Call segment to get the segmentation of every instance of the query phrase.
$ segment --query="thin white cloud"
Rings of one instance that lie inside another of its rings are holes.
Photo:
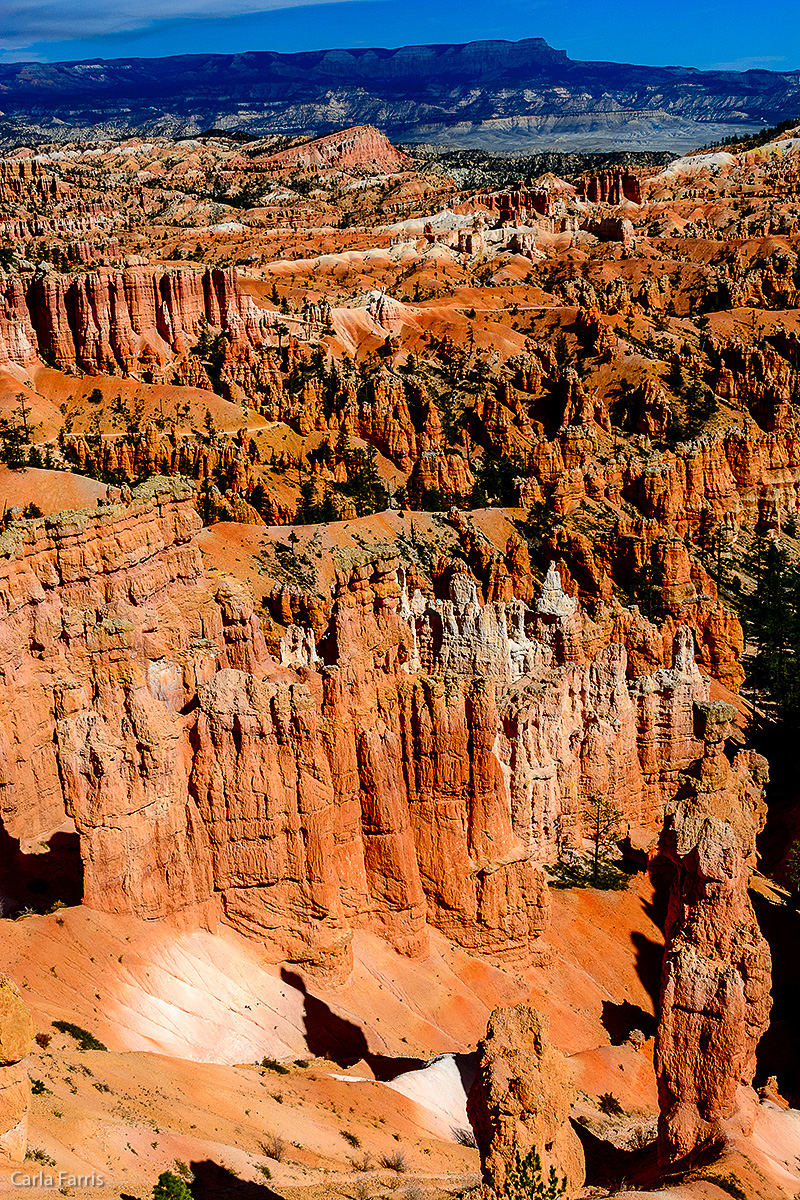
[[[22,49],[17,48],[13,48],[5,50],[0,49],[0,64],[9,65],[17,64],[21,61],[43,63],[49,61],[46,56],[40,53],[27,50],[23,47]]]
[[[786,55],[768,55],[766,56],[755,56],[743,57],[732,61],[711,64],[707,69],[711,70],[743,72],[752,69],[771,69],[771,64],[782,63],[786,61]]]
[[[40,42],[67,41],[141,31],[154,25],[156,21],[172,20],[222,18],[321,3],[334,3],[338,0],[161,0],[154,6],[151,0],[94,0],[90,5],[76,0],[3,0],[2,29],[0,33],[0,49],[7,51],[26,48]]]

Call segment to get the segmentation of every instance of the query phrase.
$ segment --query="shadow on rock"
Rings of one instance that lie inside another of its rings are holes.
[[[653,1003],[654,1011],[658,1012],[660,1004],[661,975],[664,952],[664,944],[649,939],[646,935],[634,931],[631,937],[636,953],[635,969]]]
[[[655,1159],[655,1146],[639,1150],[624,1150],[597,1136],[579,1122],[572,1122],[583,1147],[586,1166],[586,1185],[623,1191]]]
[[[656,1034],[657,1024],[655,1016],[642,1008],[627,1001],[616,1004],[609,1001],[603,1001],[602,1023],[609,1035],[612,1045],[620,1045],[627,1041],[631,1033],[638,1028],[648,1039]]]
[[[675,872],[674,866],[664,855],[659,853],[652,860],[649,865],[648,870],[653,889],[652,899],[644,901],[643,905],[644,911],[663,934],[665,929],[672,883]]]
[[[18,840],[12,838],[0,822],[0,916],[9,916],[22,909],[31,909],[37,912],[47,912],[56,902],[68,906],[80,905],[83,898],[83,869],[78,834],[59,832],[51,836],[43,852],[34,854],[24,853]]]
[[[457,1053],[453,1055],[454,1060],[460,1076],[465,1095],[468,1095],[475,1080],[477,1073],[478,1056],[476,1051],[462,1053]]]
[[[770,946],[772,957],[772,986],[773,1006],[770,1017],[770,1024],[757,1049],[757,1084],[763,1084],[769,1076],[776,1076],[780,1093],[796,1108],[800,1102],[800,1033],[796,1016],[800,1008],[800,961],[796,953],[787,953],[787,947],[796,947],[800,938],[800,914],[790,906],[772,904],[755,894],[751,894],[760,929]]]
[[[280,973],[283,981],[300,992],[304,998],[304,1020],[306,1041],[310,1052],[316,1057],[328,1059],[341,1067],[350,1067],[361,1061],[367,1062],[376,1079],[384,1082],[392,1080],[404,1072],[419,1069],[425,1065],[426,1060],[415,1057],[392,1057],[373,1054],[369,1051],[366,1037],[361,1026],[338,1015],[323,1001],[309,992],[301,976],[284,968]]]

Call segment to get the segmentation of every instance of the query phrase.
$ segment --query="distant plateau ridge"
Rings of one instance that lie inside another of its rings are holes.
[[[268,52],[61,63],[0,64],[0,139],[7,146],[30,140],[89,140],[133,134],[191,136],[211,127],[254,134],[313,135],[352,125],[371,123],[399,141],[517,153],[546,148],[566,150],[663,149],[679,151],[800,115],[800,72],[737,72],[576,61],[537,38],[515,42],[493,41],[386,49],[342,49],[290,54]]]

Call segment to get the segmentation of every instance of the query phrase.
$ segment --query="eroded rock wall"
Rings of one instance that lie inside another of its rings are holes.
[[[234,269],[174,270],[136,266],[120,271],[104,271],[67,277],[41,268],[32,278],[10,277],[0,284],[0,364],[32,365],[40,358],[64,370],[116,375],[144,368],[158,368],[177,355],[185,355],[197,341],[204,324],[222,332],[245,354],[247,347],[264,345],[275,314],[258,308],[240,287]]]
[[[203,575],[202,560],[192,540],[200,526],[187,485],[177,480],[158,480],[139,488],[131,505],[109,505],[89,512],[65,513],[13,525],[0,539],[0,816],[10,836],[26,841],[55,830],[64,822],[64,800],[55,733],[57,721],[85,704],[94,705],[111,685],[135,694],[141,673],[173,651],[187,650],[192,639],[214,634],[223,623],[213,598],[198,591]],[[118,707],[117,694],[108,709]]]
[[[555,567],[534,606],[518,600],[481,603],[473,579],[455,574],[446,601],[422,594],[397,558],[341,570],[330,603],[315,608],[319,650],[311,630],[291,624],[272,657],[248,592],[234,580],[207,577],[193,539],[199,526],[188,484],[169,478],[137,488],[130,503],[14,524],[0,542],[0,713],[0,811],[6,832],[24,846],[60,829],[74,829],[80,838],[85,902],[99,909],[194,922],[224,919],[260,942],[276,960],[307,961],[339,977],[348,970],[351,930],[373,928],[405,954],[425,955],[430,924],[472,949],[512,963],[545,962],[549,903],[544,866],[582,841],[588,799],[602,791],[619,807],[624,825],[656,831],[678,778],[700,751],[692,722],[692,702],[706,698],[708,685],[695,666],[693,632],[678,626],[669,666],[637,677],[632,671],[618,619],[591,623],[563,589]]]

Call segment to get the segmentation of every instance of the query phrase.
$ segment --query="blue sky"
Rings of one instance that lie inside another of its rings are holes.
[[[540,36],[577,59],[622,61],[656,65],[680,64],[702,68],[800,70],[800,0],[774,0],[763,12],[767,19],[754,19],[752,0],[673,0],[669,3],[644,3],[640,0],[520,0],[402,0],[330,0],[323,4],[299,0],[157,0],[16,0],[0,0],[0,57],[3,61],[105,58],[269,49],[288,52],[334,46],[388,46],[494,38],[512,40]]]

